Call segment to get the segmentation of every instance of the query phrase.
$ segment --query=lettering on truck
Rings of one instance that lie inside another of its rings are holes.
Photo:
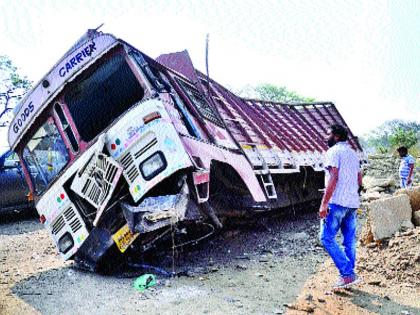
[[[70,73],[73,68],[77,66],[77,64],[82,63],[84,59],[85,58],[90,57],[92,53],[96,50],[96,46],[95,42],[92,41],[92,43],[86,46],[77,53],[67,62],[66,62],[64,66],[60,68],[58,72],[59,72],[60,77],[64,77],[67,75],[66,74]]]
[[[59,64],[55,65],[53,69],[43,78],[42,84],[37,84],[29,94],[22,100],[20,109],[12,120],[8,133],[9,143],[13,147],[25,129],[34,118],[33,116],[48,105],[48,100],[55,95],[58,89],[62,87],[71,76],[77,71],[81,69],[88,63],[107,49],[115,45],[118,41],[111,35],[107,34],[105,35],[97,36],[93,38],[89,37],[88,41],[84,42],[79,47],[74,49],[70,54],[63,57]],[[44,87],[44,81],[48,84]]]
[[[23,125],[26,120],[27,120],[33,111],[34,109],[34,105],[32,101],[22,110],[22,112],[16,120],[14,124],[13,125],[13,130],[16,134],[18,132]]]

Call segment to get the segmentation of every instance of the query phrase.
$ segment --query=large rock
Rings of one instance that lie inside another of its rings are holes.
[[[393,187],[397,186],[395,181],[392,177],[386,178],[376,178],[369,176],[364,176],[363,180],[363,184],[366,189],[369,190],[375,187],[380,187],[384,188]]]
[[[416,186],[418,187],[415,187],[407,189],[402,189],[398,190],[395,194],[398,195],[405,194],[409,196],[411,207],[413,211],[415,211],[420,210],[420,186]]]
[[[368,202],[379,199],[382,197],[380,193],[378,192],[372,191],[374,192],[368,192],[363,194],[361,198],[363,200],[361,201],[366,201]]]
[[[370,189],[369,188],[369,192],[383,192],[387,189],[383,187],[375,186],[377,187],[374,187]]]
[[[403,195],[395,196],[374,201],[369,204],[369,215],[370,223],[374,239],[376,240],[380,240],[392,237],[399,230],[413,227],[411,221],[412,215],[412,211],[408,195],[404,194]]]
[[[420,226],[420,210],[416,211],[413,214],[413,222],[415,226]]]

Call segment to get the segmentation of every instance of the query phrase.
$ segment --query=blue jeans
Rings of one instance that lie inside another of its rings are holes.
[[[329,204],[329,212],[326,219],[321,220],[320,239],[324,247],[333,260],[342,277],[347,276],[352,276],[356,273],[354,272],[356,256],[356,209],[343,207],[335,204]],[[335,238],[339,228],[343,235],[343,242],[344,252],[339,246]]]

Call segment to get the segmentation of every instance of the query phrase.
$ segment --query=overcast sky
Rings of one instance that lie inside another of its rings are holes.
[[[205,35],[210,32],[210,76],[221,83],[234,88],[267,82],[286,87],[304,96],[313,97],[318,100],[334,102],[355,134],[361,135],[387,120],[398,118],[420,121],[420,1],[280,1],[250,1],[246,0],[206,1],[193,0],[183,1],[13,1],[0,0],[0,54],[7,54],[19,69],[20,73],[37,82],[88,28],[94,28],[103,23],[102,31],[111,33],[125,40],[153,58],[163,53],[188,49],[197,69],[204,70]]]

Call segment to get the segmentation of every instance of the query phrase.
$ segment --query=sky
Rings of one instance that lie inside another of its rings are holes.
[[[199,0],[171,1],[154,0],[150,1],[58,1],[46,0],[18,1],[0,0],[0,55],[8,55],[19,69],[20,73],[37,83],[86,30],[104,24],[100,31],[112,34],[128,42],[154,59],[161,54],[187,49],[197,69],[205,71],[205,37],[209,32],[209,73],[214,80],[234,89],[240,89],[245,86],[269,83],[285,87],[307,97],[312,97],[317,100],[334,102],[355,135],[362,135],[390,119],[420,120],[420,1],[413,0],[399,1],[333,1],[233,0],[203,1]],[[6,136],[3,131],[0,135],[0,146],[4,144]]]

